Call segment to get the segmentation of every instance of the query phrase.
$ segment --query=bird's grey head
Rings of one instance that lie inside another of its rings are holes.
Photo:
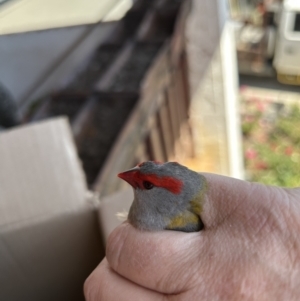
[[[182,212],[199,193],[205,184],[199,174],[175,162],[170,162],[162,163],[154,161],[146,161],[129,170],[121,173],[118,176],[129,183],[133,187],[134,193],[134,200],[130,210],[128,218],[131,223],[139,228],[150,229],[161,229],[168,218],[172,218]]]

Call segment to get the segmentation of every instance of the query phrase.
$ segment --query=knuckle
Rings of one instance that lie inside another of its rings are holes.
[[[93,272],[85,281],[83,286],[84,296],[86,301],[101,300],[102,300],[102,296],[100,295],[101,291],[99,288],[100,282],[98,278],[96,280],[95,278]]]
[[[92,300],[91,295],[91,276],[89,276],[85,281],[83,287],[84,295],[86,300],[88,301]]]

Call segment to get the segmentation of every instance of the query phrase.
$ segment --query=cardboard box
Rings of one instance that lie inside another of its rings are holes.
[[[111,195],[109,200],[104,200],[102,205],[89,196],[84,176],[74,144],[69,124],[66,118],[57,118],[0,133],[0,300],[44,301],[49,300],[84,300],[83,293],[83,282],[104,256],[104,248],[103,237],[107,237],[112,228],[120,222],[115,214],[123,194],[118,194],[117,201]],[[128,210],[132,194],[126,192],[125,197]],[[103,217],[102,226],[105,231],[99,229],[98,215]]]

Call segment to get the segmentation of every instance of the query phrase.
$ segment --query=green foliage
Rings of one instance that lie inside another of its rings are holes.
[[[253,119],[249,118],[249,114],[243,116],[243,128],[245,155],[245,165],[249,180],[259,182],[270,185],[274,185],[290,187],[300,186],[300,111],[299,107],[295,105],[291,107],[283,106],[279,110],[275,103],[268,103],[264,108],[262,114],[253,112]],[[246,113],[248,103],[244,103]],[[272,112],[272,118],[270,118],[270,112]],[[256,107],[261,108],[261,106]]]
[[[300,167],[300,160],[299,149],[297,150],[298,154],[294,153],[290,155],[286,154],[285,150],[290,148],[283,146],[278,146],[274,151],[269,144],[265,144],[256,146],[260,162],[264,162],[264,164],[258,163],[255,164],[252,170],[252,180],[257,182],[261,182],[266,184],[291,187],[296,186],[300,186],[300,177],[299,173]]]
[[[249,137],[253,131],[257,129],[259,125],[258,124],[259,118],[262,116],[260,115],[262,114],[258,113],[253,116],[247,118],[242,124],[242,132],[244,136]]]
[[[299,145],[300,141],[300,111],[299,107],[295,106],[292,106],[288,116],[279,118],[276,124],[275,133],[275,135],[279,138],[283,139],[287,138],[288,139],[293,143],[297,145]]]

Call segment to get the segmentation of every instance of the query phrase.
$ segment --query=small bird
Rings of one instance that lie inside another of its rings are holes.
[[[192,232],[199,231],[204,228],[200,215],[203,207],[204,194],[207,187],[207,183],[205,177],[176,162],[170,162],[162,163],[154,161],[148,161],[142,163],[131,169],[118,174],[118,177],[126,181],[133,187],[134,193],[134,199],[128,214],[128,221],[135,227],[142,230],[156,231],[159,230],[174,230],[186,232]]]

